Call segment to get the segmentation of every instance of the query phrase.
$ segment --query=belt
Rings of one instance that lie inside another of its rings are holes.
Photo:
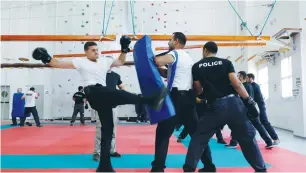
[[[221,100],[227,99],[233,97],[237,96],[234,94],[230,94],[223,97],[219,98],[218,98],[211,100],[206,100],[205,103],[208,104],[214,104],[216,101]]]
[[[221,98],[217,98],[216,100],[221,100],[233,97],[237,96],[235,94],[231,94],[226,96],[225,96]]]
[[[182,92],[182,93],[186,92],[190,92],[191,90],[192,89],[186,90],[178,90],[178,88],[177,87],[173,87],[172,90],[172,91],[177,92]]]

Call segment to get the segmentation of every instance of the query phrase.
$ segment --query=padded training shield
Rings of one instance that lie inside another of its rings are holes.
[[[21,99],[23,95],[23,93],[14,93],[13,98],[12,112],[11,114],[13,118],[20,117],[24,117],[25,102],[26,101]],[[26,117],[28,117],[27,115]]]
[[[143,96],[151,96],[155,93],[159,91],[164,85],[163,81],[156,66],[154,62],[154,56],[151,45],[151,38],[146,35],[138,40],[135,45],[133,54],[135,66],[136,70],[141,91]],[[160,111],[156,111],[149,106],[147,106],[147,111],[149,115],[151,124],[155,124],[161,121],[169,118],[175,115],[175,109],[171,99],[168,94],[165,99],[162,107]]]

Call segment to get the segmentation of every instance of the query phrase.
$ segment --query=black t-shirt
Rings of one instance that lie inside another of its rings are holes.
[[[86,98],[84,93],[80,92],[76,92],[73,96],[74,100],[75,100],[75,104],[84,104],[84,99]]]
[[[203,88],[203,93],[202,93],[205,98],[209,100],[214,100],[214,99],[223,97],[230,94],[236,94],[235,90],[234,89],[231,85],[229,78],[229,73],[235,72],[232,62],[226,59],[219,58],[215,57],[206,57],[208,58],[204,58],[193,65],[192,69],[193,79],[195,81],[200,81],[201,84]]]
[[[107,73],[106,82],[107,87],[112,89],[116,89],[116,86],[122,84],[122,82],[119,74],[116,73],[112,71],[111,73]]]

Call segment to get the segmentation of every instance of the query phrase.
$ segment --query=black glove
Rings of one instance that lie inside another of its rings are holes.
[[[85,109],[88,109],[88,104],[85,104]]]
[[[244,99],[243,101],[245,105],[248,110],[248,116],[250,120],[251,120],[255,119],[259,117],[260,112],[259,108],[257,104],[253,99],[252,97],[247,98],[249,99]]]
[[[46,49],[41,47],[36,48],[33,52],[32,55],[32,57],[36,60],[40,60],[45,64],[51,63],[50,62],[52,58],[48,53]]]
[[[131,38],[127,36],[122,36],[120,40],[121,50],[122,53],[126,53],[130,52],[130,50],[129,46],[131,42]]]

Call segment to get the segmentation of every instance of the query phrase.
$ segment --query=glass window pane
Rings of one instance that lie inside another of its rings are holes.
[[[282,84],[282,97],[286,98],[287,97],[291,97],[292,95],[292,77],[288,77],[290,78],[286,78],[282,79],[281,86]]]
[[[282,78],[287,76],[288,74],[288,67],[287,69],[288,65],[287,67],[288,62],[288,58],[284,58],[286,59],[282,59],[281,62],[281,76]]]
[[[260,87],[264,98],[265,100],[269,98],[269,85],[267,84],[262,84]]]

